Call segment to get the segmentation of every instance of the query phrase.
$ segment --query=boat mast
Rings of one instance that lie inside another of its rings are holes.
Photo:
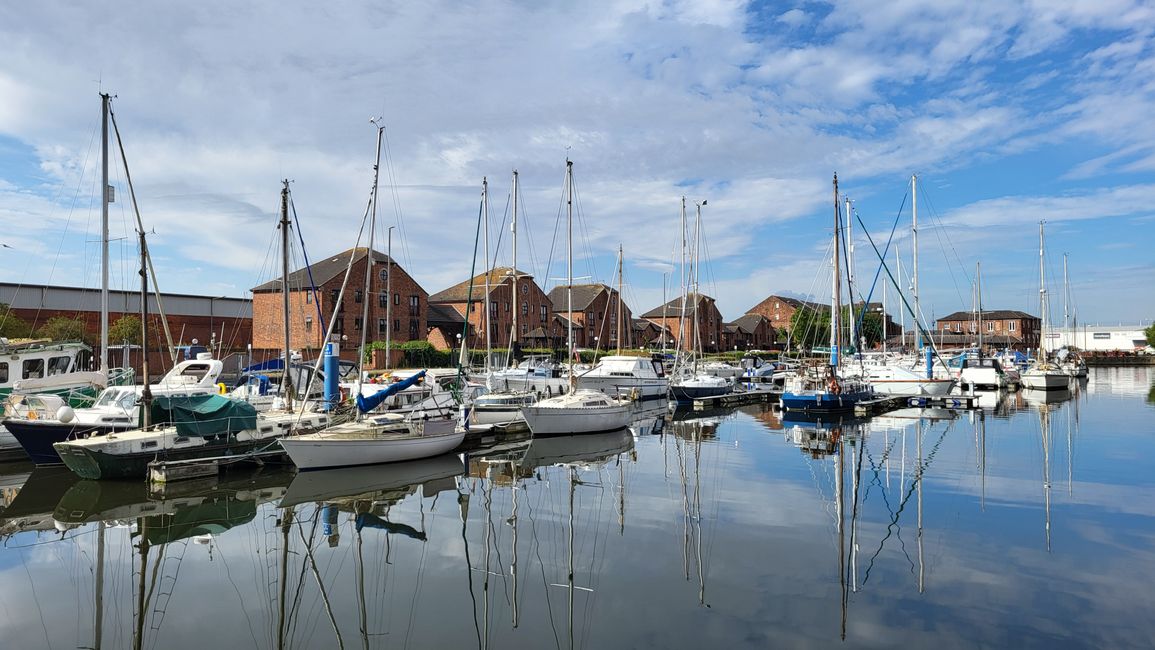
[[[844,197],[845,211],[845,229],[846,233],[845,242],[847,253],[846,257],[847,275],[847,288],[850,308],[849,313],[850,321],[847,325],[847,330],[851,345],[857,349],[859,358],[861,358],[860,340],[855,335],[857,320],[854,310],[854,284],[856,279],[855,275],[853,233],[851,213],[851,197]],[[867,306],[864,302],[863,307],[864,312]]]
[[[1039,355],[1037,362],[1042,363],[1046,362],[1045,340],[1047,329],[1047,308],[1046,293],[1044,275],[1044,225],[1045,221],[1040,220],[1039,225],[1039,276],[1040,280],[1039,285],[1041,324],[1038,349]]]
[[[572,393],[576,385],[576,379],[574,375],[574,339],[573,328],[572,273],[572,215],[573,193],[572,161],[567,158],[566,163],[567,168],[566,175],[567,197],[567,287],[566,291],[567,299],[567,331],[569,366],[569,389]]]
[[[976,281],[977,315],[978,341],[978,351],[980,360],[983,355],[983,319],[982,302],[981,279],[981,262],[976,262]]]
[[[139,272],[141,279],[140,299],[141,303],[141,334],[142,368],[143,384],[140,401],[140,425],[144,430],[150,426],[151,408],[153,397],[150,386],[148,356],[148,271],[147,264],[148,256],[145,231],[141,230],[139,234],[141,257],[141,267]]]
[[[917,349],[921,352],[923,345],[922,330],[918,324],[922,315],[920,303],[918,280],[919,275],[918,256],[918,231],[917,208],[917,176],[912,174],[911,178],[912,210],[912,247],[913,255],[912,278],[912,292],[914,300],[914,324],[916,328],[917,342]]]
[[[830,341],[831,350],[830,355],[830,364],[833,372],[839,365],[840,329],[840,284],[839,267],[840,259],[839,250],[840,246],[839,235],[840,224],[837,174],[835,172],[833,180],[834,204],[834,219],[832,301],[831,328]]]
[[[700,277],[700,244],[701,222],[701,207],[707,204],[706,200],[696,203],[696,218],[694,242],[694,250],[692,256],[694,307],[693,317],[694,343],[695,352],[693,360],[693,372],[697,372],[698,357],[702,351],[699,307],[701,303],[701,298],[699,281]]]
[[[367,294],[370,286],[373,262],[373,252],[378,193],[379,173],[381,152],[384,126],[378,125],[375,120],[370,120],[377,128],[376,154],[373,170],[374,174],[371,195],[371,207],[364,282],[364,289]],[[366,337],[368,329],[365,324],[368,318],[368,299],[363,299],[361,338],[358,353],[358,378],[357,395],[361,394],[364,381],[364,372]]]
[[[517,238],[518,194],[518,172],[515,168],[513,172],[512,189],[512,220],[511,224],[512,242],[512,305],[513,309],[511,339],[509,353],[509,365],[516,365],[514,350],[519,339],[518,316],[520,307],[518,303]]]
[[[490,292],[490,277],[489,228],[488,218],[489,214],[487,177],[483,177],[483,192],[482,196],[483,206],[483,218],[484,242],[483,247],[485,260],[484,269],[484,283],[485,309],[483,315],[485,326],[485,338],[486,348],[485,371],[488,376],[490,368],[490,360],[492,352],[491,332],[492,328],[492,323],[490,319],[490,311],[493,307]]]
[[[1071,330],[1071,325],[1069,309],[1069,288],[1068,265],[1068,254],[1064,252],[1063,257],[1064,296],[1064,327],[1069,338]]]
[[[679,318],[678,347],[679,351],[686,349],[685,342],[685,327],[687,293],[686,252],[685,196],[681,196],[681,249],[680,286],[682,299],[681,312]]]
[[[108,372],[109,315],[109,208],[111,189],[109,185],[108,144],[108,131],[110,95],[106,93],[100,93],[102,100],[102,127],[101,140],[102,162],[102,221],[101,254],[102,265],[101,310],[100,371],[104,373]],[[147,376],[145,381],[147,385]]]
[[[387,231],[387,264],[386,277],[386,342],[385,369],[388,370],[391,366],[392,313],[393,300],[392,298],[391,283],[393,268],[393,263],[391,251],[391,237],[394,226],[390,226]],[[365,312],[368,313],[369,291],[368,285],[365,292]],[[367,320],[363,320],[363,328],[367,328],[368,324]]]
[[[282,302],[284,317],[283,322],[284,366],[281,391],[285,404],[286,410],[293,410],[293,389],[291,369],[290,307],[288,278],[289,274],[289,230],[291,226],[288,214],[289,179],[284,179],[281,195],[281,217],[280,226],[282,242]]]
[[[667,307],[668,305],[666,287],[667,287],[667,273],[663,273],[663,297],[662,330],[660,334],[661,348],[664,352],[666,348],[666,331],[668,330],[667,319]]]
[[[618,269],[618,297],[616,327],[617,347],[616,352],[619,356],[622,351],[622,341],[623,331],[622,324],[623,319],[622,306],[622,287],[623,281],[622,277],[623,267],[623,248],[619,242]]]

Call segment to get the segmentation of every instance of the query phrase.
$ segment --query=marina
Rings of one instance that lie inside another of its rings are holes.
[[[907,407],[878,415],[799,420],[765,402],[708,411],[671,411],[640,402],[631,428],[603,434],[536,438],[524,431],[472,434],[456,453],[425,460],[299,474],[285,465],[230,469],[215,476],[150,487],[143,481],[89,481],[57,468],[0,464],[0,600],[0,635],[6,647],[540,647],[879,647],[1147,647],[1155,637],[1144,598],[1155,572],[1148,541],[1155,528],[1151,479],[1144,460],[1155,452],[1155,373],[1150,368],[1094,367],[1068,391],[983,393],[975,409]]]

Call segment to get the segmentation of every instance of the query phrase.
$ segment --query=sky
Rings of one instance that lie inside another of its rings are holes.
[[[830,297],[834,173],[853,206],[857,296],[882,297],[878,258],[864,232],[883,250],[894,229],[887,265],[909,297],[913,265],[911,177],[917,175],[919,295],[926,319],[972,308],[976,268],[980,263],[983,308],[1039,312],[1039,222],[1045,219],[1044,275],[1053,323],[1066,312],[1086,324],[1150,323],[1155,313],[1155,4],[1135,0],[991,2],[750,2],[726,1],[319,3],[207,0],[178,8],[149,2],[5,4],[0,10],[0,270],[2,282],[99,287],[100,91],[115,95],[112,103],[162,291],[239,298],[280,271],[277,225],[282,179],[289,179],[305,253],[313,261],[354,246],[369,202],[378,121],[385,127],[375,247],[383,251],[392,225],[394,256],[430,294],[466,279],[473,265],[483,177],[489,180],[490,257],[511,264],[509,196],[513,169],[520,173],[518,264],[547,288],[565,281],[565,160],[574,161],[574,274],[579,282],[615,283],[616,253],[623,247],[624,297],[637,314],[680,293],[681,201],[685,196],[690,233],[701,203],[700,291],[716,298],[724,319],[733,320],[770,294]],[[117,199],[111,208],[112,287],[136,289],[135,227],[121,159],[114,154],[111,175]],[[1063,284],[1063,254],[1067,254],[1070,299]],[[893,286],[886,299],[897,316]]]

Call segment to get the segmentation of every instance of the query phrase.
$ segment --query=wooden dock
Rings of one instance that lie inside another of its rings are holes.
[[[906,397],[905,406],[922,408],[929,407],[940,407],[952,409],[972,409],[979,408],[979,398],[975,395],[949,395],[945,396],[910,396]]]
[[[871,400],[862,401],[855,405],[854,410],[854,414],[858,416],[870,416],[882,414],[891,411],[907,406],[906,398],[902,396],[881,396]]]
[[[207,458],[200,458],[170,461],[154,460],[148,464],[148,483],[162,485],[166,483],[215,476],[220,473],[222,468],[243,462],[262,465],[267,461],[279,459],[285,457],[285,452],[279,448],[275,450],[257,452],[240,455],[231,455]]]

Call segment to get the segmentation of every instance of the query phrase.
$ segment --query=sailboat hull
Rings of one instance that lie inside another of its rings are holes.
[[[1069,388],[1069,376],[1065,373],[1061,371],[1039,371],[1029,370],[1022,373],[1020,379],[1021,383],[1025,388],[1035,390],[1060,390]]]
[[[784,392],[780,399],[780,405],[783,410],[819,413],[832,413],[853,411],[856,405],[873,398],[873,394],[867,391],[854,391],[838,393],[811,391],[804,391],[800,392]]]
[[[630,410],[628,405],[624,405],[591,409],[579,407],[553,408],[545,406],[534,406],[523,408],[523,415],[530,430],[535,435],[560,435],[590,433],[599,433],[613,431],[626,427],[630,420]]]
[[[451,419],[432,419],[424,422],[424,435],[378,436],[342,436],[321,432],[313,434],[283,438],[281,444],[290,458],[298,468],[305,470],[390,463],[432,457],[450,452],[462,443],[466,432],[454,430],[455,421]]]
[[[53,445],[57,443],[88,436],[100,436],[135,428],[135,423],[118,426],[106,425],[82,425],[65,424],[53,421],[39,421],[10,419],[4,423],[5,427],[13,436],[36,465],[59,465],[63,462]]]

